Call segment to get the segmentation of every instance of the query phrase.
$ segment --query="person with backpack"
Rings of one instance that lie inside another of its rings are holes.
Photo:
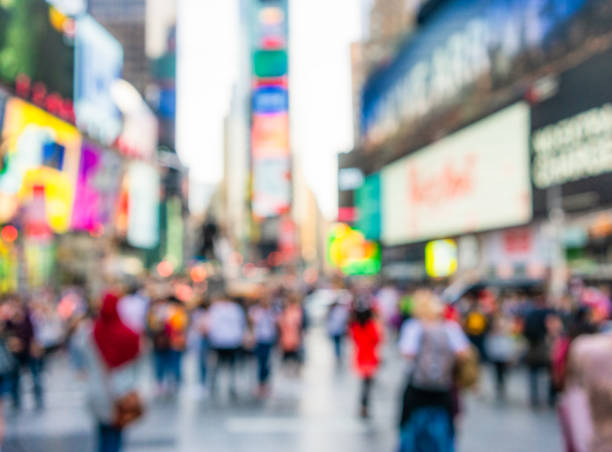
[[[171,384],[172,392],[176,393],[180,387],[182,380],[182,366],[183,356],[187,347],[187,330],[189,321],[189,317],[183,304],[177,297],[170,297],[169,301],[168,314],[165,327],[169,340],[169,359],[170,357],[169,369],[172,377]]]
[[[454,370],[457,362],[470,353],[470,343],[458,323],[444,319],[444,306],[440,299],[431,290],[418,290],[414,296],[413,318],[403,325],[400,336],[399,347],[402,354],[411,365],[404,391],[400,422],[400,452],[453,452],[454,446],[455,430],[453,420],[454,415],[457,411],[457,402],[455,396]]]
[[[383,340],[383,330],[380,324],[376,320],[373,312],[370,306],[357,305],[353,313],[353,318],[350,323],[349,330],[354,346],[354,366],[357,373],[361,378],[362,382],[360,412],[361,418],[367,418],[369,415],[370,395],[374,379],[379,366],[379,347]]]
[[[139,359],[141,352],[141,339],[139,334],[128,327],[121,318],[118,310],[119,296],[109,291],[104,297],[99,314],[85,343],[83,353],[87,380],[89,405],[97,426],[98,452],[120,452],[122,449],[124,429],[143,415],[143,403],[138,391],[138,377]]]

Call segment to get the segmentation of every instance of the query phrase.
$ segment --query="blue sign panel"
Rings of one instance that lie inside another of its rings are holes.
[[[113,83],[120,78],[123,64],[123,50],[120,44],[112,35],[90,16],[84,15],[77,20],[76,27],[76,69],[75,92],[75,105],[77,125],[91,136],[104,144],[112,144],[121,131],[121,118],[110,94]]]
[[[494,88],[517,79],[529,64],[541,67],[552,53],[548,51],[555,44],[568,42],[571,34],[566,27],[580,14],[592,14],[588,7],[602,0],[463,0],[442,4],[418,32],[410,36],[400,48],[395,59],[373,73],[363,88],[360,121],[361,132],[364,139],[381,140],[393,134],[400,126],[459,100],[485,77]]]
[[[253,92],[253,111],[257,114],[273,114],[287,111],[289,106],[288,93],[285,88],[278,86],[264,86]]]

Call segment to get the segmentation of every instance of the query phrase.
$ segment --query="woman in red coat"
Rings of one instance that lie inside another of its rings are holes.
[[[354,365],[356,371],[362,379],[361,406],[361,416],[365,418],[369,416],[369,402],[371,389],[374,377],[379,367],[379,357],[378,348],[383,339],[382,329],[374,317],[372,309],[368,307],[364,307],[355,309],[353,320],[350,325],[349,331],[354,345]]]

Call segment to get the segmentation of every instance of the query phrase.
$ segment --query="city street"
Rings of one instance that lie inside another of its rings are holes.
[[[331,348],[320,330],[311,330],[308,339],[308,355],[301,381],[276,372],[272,397],[264,404],[258,404],[250,397],[252,382],[250,369],[241,370],[241,399],[234,403],[229,400],[221,383],[218,400],[201,399],[194,384],[193,362],[188,360],[188,384],[176,401],[151,401],[145,419],[129,432],[127,451],[182,451],[244,452],[329,451],[366,452],[393,451],[396,443],[395,415],[403,370],[391,347],[387,351],[387,358],[377,382],[372,420],[362,421],[357,417],[358,382],[350,370],[336,371],[332,360]],[[465,418],[461,421],[460,452],[475,452],[495,450],[499,452],[522,451],[557,452],[563,448],[554,412],[545,410],[534,414],[527,408],[522,374],[518,371],[511,379],[509,406],[502,408],[493,402],[487,372],[480,394],[467,397]],[[82,451],[93,450],[89,418],[85,408],[81,382],[77,381],[62,358],[50,364],[46,382],[48,390],[46,411],[36,414],[29,404],[19,416],[8,414],[6,452],[29,452]],[[146,394],[152,393],[149,379],[142,385]]]

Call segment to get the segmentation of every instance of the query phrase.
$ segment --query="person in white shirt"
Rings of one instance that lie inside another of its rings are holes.
[[[216,293],[211,296],[212,302],[208,315],[208,339],[210,346],[216,357],[215,363],[211,371],[210,382],[211,394],[215,395],[217,375],[220,367],[228,367],[230,375],[230,394],[234,399],[236,396],[236,380],[235,375],[236,361],[239,350],[243,343],[246,327],[246,317],[244,312],[240,305],[221,293]]]

